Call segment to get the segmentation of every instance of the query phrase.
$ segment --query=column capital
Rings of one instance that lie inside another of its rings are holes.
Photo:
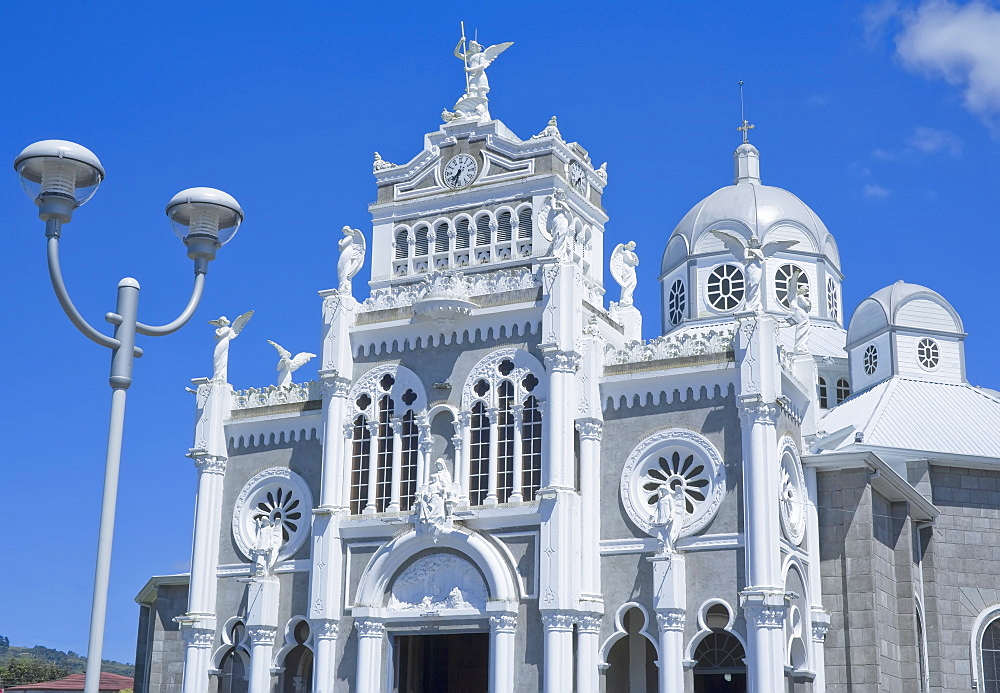
[[[546,370],[558,373],[575,373],[579,366],[582,357],[577,352],[567,351],[561,351],[553,348],[543,353]]]
[[[324,399],[331,397],[346,397],[349,393],[351,385],[351,380],[347,378],[342,377],[335,371],[329,371],[330,375],[322,372],[320,374],[321,378],[320,382],[323,396]]]
[[[220,475],[221,476],[225,474],[228,458],[223,456],[210,455],[202,452],[193,452],[189,455],[193,460],[195,466],[199,473]]]
[[[584,615],[579,617],[577,624],[580,633],[598,634],[602,624],[602,616],[598,615]]]
[[[491,407],[487,409],[487,414],[490,424],[498,424],[498,419],[499,409],[496,407]]]
[[[571,632],[578,616],[575,612],[567,610],[549,610],[541,612],[541,617],[545,631]]]
[[[366,619],[357,621],[356,620],[354,625],[358,633],[359,638],[371,638],[375,639],[382,638],[385,634],[386,630],[383,622],[375,620],[370,620]]]
[[[603,435],[603,422],[596,419],[581,419],[575,422],[576,429],[580,434],[581,440],[601,440]]]
[[[814,642],[821,644],[825,642],[825,637],[830,627],[829,623],[813,621],[812,626],[812,635]]]
[[[277,630],[275,627],[267,626],[249,626],[247,629],[247,635],[252,645],[273,645],[275,641]]]
[[[515,632],[517,623],[517,615],[510,613],[502,613],[488,616],[491,630],[496,632],[511,633]]]
[[[471,426],[471,412],[467,411],[460,411],[458,414],[457,419],[461,426],[466,427]]]
[[[744,398],[740,397],[739,406],[741,416],[752,424],[774,425],[776,423],[779,411],[778,405],[773,402],[764,402],[756,396],[752,396]]]
[[[203,648],[210,648],[214,645],[215,639],[215,629],[186,624],[181,624],[180,628],[183,640],[188,647]]]
[[[686,610],[679,608],[664,608],[656,610],[656,618],[658,626],[660,632],[671,631],[683,632],[686,618]]]
[[[370,436],[373,438],[378,438],[380,425],[377,421],[369,421],[367,424]]]
[[[310,627],[314,638],[321,639],[334,640],[338,638],[339,632],[339,621],[332,619],[310,619]]]
[[[402,419],[398,417],[393,417],[390,421],[391,428],[394,435],[401,435],[402,431]]]

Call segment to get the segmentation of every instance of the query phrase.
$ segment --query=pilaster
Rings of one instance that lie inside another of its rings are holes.
[[[684,690],[684,627],[687,609],[686,560],[683,554],[675,551],[658,554],[649,559],[653,565],[653,604],[658,627],[660,658],[658,692],[665,693]]]
[[[247,635],[250,645],[250,664],[248,693],[270,693],[271,685],[271,674],[270,667],[277,630],[276,626],[255,625],[247,627]]]

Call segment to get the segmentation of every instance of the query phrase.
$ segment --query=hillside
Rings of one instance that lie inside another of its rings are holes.
[[[84,673],[86,668],[86,659],[74,652],[64,652],[43,646],[23,647],[10,646],[8,638],[0,635],[0,687],[23,684],[54,679],[73,673]],[[108,660],[102,660],[102,671],[134,677],[134,665]]]

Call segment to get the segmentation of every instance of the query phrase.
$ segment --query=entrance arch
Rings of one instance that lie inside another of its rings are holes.
[[[733,634],[725,630],[714,629],[704,636],[695,650],[694,658],[696,663],[693,672],[695,693],[747,693],[747,672],[744,647]]]

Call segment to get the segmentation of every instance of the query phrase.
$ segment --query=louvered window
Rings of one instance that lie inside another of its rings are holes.
[[[425,226],[420,226],[415,231],[415,246],[414,253],[415,257],[424,256],[428,254],[428,228]]]
[[[523,207],[518,212],[518,237],[522,239],[530,239],[532,236],[532,211],[531,207]]]
[[[470,245],[469,220],[466,218],[462,218],[457,221],[456,226],[456,240],[455,245],[456,249],[467,249]]]
[[[395,240],[395,259],[406,259],[408,256],[408,233],[406,229],[401,229],[396,231]]]
[[[435,232],[435,252],[447,252],[449,248],[448,223],[446,222],[442,222],[437,225]]]
[[[510,212],[504,211],[497,216],[497,242],[509,242],[512,238],[512,229],[511,216]]]
[[[477,229],[476,234],[476,245],[479,246],[488,245],[491,243],[490,224],[489,216],[483,215],[476,219],[476,225]]]

